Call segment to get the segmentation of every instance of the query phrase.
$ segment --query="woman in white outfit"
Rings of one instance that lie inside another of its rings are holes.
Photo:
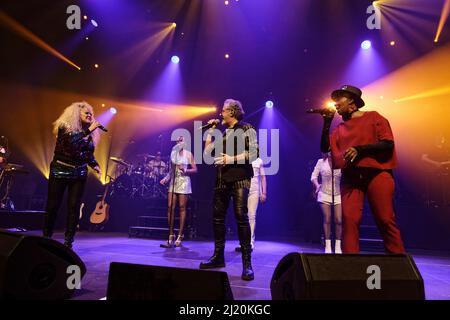
[[[255,240],[255,236],[256,214],[259,202],[264,203],[267,198],[267,187],[266,178],[263,165],[263,162],[261,158],[258,158],[252,162],[253,172],[253,178],[251,179],[251,183],[248,197],[248,201],[247,205],[248,209],[248,215],[251,232],[251,249],[254,249]],[[240,253],[241,250],[240,246],[234,249]]]
[[[169,172],[160,182],[163,185],[170,181],[168,192],[168,213],[169,237],[166,243],[161,245],[161,247],[170,248],[174,246],[179,247],[184,237],[184,228],[186,216],[186,208],[188,197],[188,195],[192,193],[191,181],[189,175],[196,173],[197,169],[192,153],[184,149],[184,139],[181,135],[177,141],[177,145],[172,149],[171,156],[171,164]],[[177,199],[178,199],[180,220],[179,232],[176,240],[175,241],[174,226],[174,216]]]
[[[332,204],[334,200],[334,212],[335,234],[335,254],[342,254],[341,246],[342,224],[342,214],[340,188],[341,170],[336,168],[334,171],[334,199],[332,195],[332,184],[331,161],[330,154],[328,153],[323,154],[323,158],[318,160],[311,176],[311,181],[315,188],[315,194],[323,212],[323,224],[325,240],[325,253],[332,253],[331,238],[331,218]],[[319,176],[320,178],[320,184],[319,181]]]

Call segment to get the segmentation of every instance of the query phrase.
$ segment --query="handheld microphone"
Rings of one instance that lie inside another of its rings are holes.
[[[198,128],[200,130],[204,130],[214,127],[212,126],[217,126],[220,122],[221,121],[217,119],[213,119],[215,120],[211,123],[209,123]]]
[[[99,124],[98,128],[105,132],[109,132],[108,131],[104,126],[100,125]]]
[[[314,113],[322,115],[334,115],[335,111],[336,112],[334,109],[326,108],[315,108],[313,109],[308,109],[307,108],[306,113],[310,113],[312,114]]]

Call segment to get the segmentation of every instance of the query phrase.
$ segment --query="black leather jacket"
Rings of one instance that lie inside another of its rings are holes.
[[[88,171],[88,165],[93,168],[99,165],[95,159],[94,155],[95,145],[88,129],[78,132],[70,132],[63,128],[59,128],[57,138],[54,154],[54,157],[50,167],[50,175],[55,178],[86,178]],[[89,137],[85,139],[88,135]]]
[[[252,178],[253,174],[252,162],[258,158],[259,152],[255,128],[250,124],[240,121],[233,126],[235,127],[226,129],[223,133],[222,141],[215,141],[215,143],[222,143],[223,149],[223,153],[226,153],[231,156],[235,156],[245,151],[246,158],[244,163],[235,163],[217,167],[216,186],[225,183],[229,183]],[[238,150],[239,145],[243,146],[244,150]],[[229,144],[228,148],[233,150],[227,150],[227,144]],[[214,152],[215,156],[221,156]],[[233,145],[233,149],[229,147]]]

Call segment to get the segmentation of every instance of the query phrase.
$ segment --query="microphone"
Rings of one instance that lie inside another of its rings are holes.
[[[100,125],[99,124],[98,128],[105,132],[109,132],[108,131],[104,126]]]
[[[207,124],[202,126],[197,129],[202,130],[208,129],[219,124],[220,122],[220,120],[218,119],[214,119],[212,123],[207,123]]]
[[[322,115],[334,115],[336,111],[334,109],[328,108],[315,108],[311,109],[307,109],[306,112],[306,113],[310,113],[312,114],[314,113]]]

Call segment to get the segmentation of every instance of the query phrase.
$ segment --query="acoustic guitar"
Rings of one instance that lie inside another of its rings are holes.
[[[105,200],[108,192],[109,187],[109,183],[108,183],[102,196],[101,200],[97,203],[95,208],[90,217],[90,222],[93,224],[101,224],[107,222],[109,218],[109,209],[110,207],[108,203],[107,204]]]

